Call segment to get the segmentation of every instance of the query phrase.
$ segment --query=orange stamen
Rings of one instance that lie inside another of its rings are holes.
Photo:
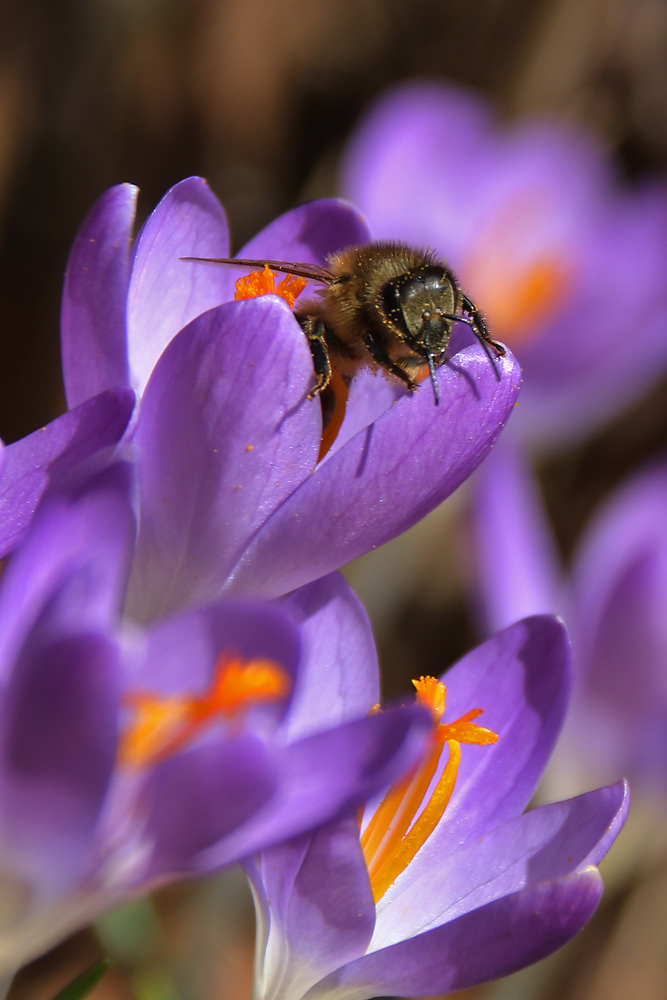
[[[210,685],[202,695],[179,695],[164,697],[148,692],[133,692],[124,699],[132,717],[121,736],[118,758],[121,765],[136,768],[155,763],[186,747],[201,731],[206,724],[217,718],[228,719],[259,703],[279,700],[288,693],[290,681],[286,671],[272,660],[245,660],[222,653],[216,663]]]
[[[266,264],[262,271],[255,271],[237,280],[235,284],[235,301],[254,298],[269,294],[275,294],[283,298],[291,308],[307,284],[307,280],[299,276],[288,275],[280,281],[276,288],[275,280],[278,275]]]
[[[474,708],[453,723],[440,723],[446,705],[446,686],[434,678],[422,677],[413,683],[417,691],[417,700],[432,711],[434,726],[430,747],[420,765],[408,776],[389,789],[361,835],[361,844],[368,870],[374,899],[377,903],[422,847],[441,819],[453,793],[461,755],[461,743],[488,745],[497,741],[498,735],[472,722],[483,711]],[[430,796],[418,816],[416,816],[435,777],[445,743],[448,749],[448,759]]]

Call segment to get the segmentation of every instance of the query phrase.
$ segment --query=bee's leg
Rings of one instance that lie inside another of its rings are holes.
[[[506,354],[506,348],[501,342],[493,340],[490,335],[484,319],[481,313],[477,307],[465,293],[460,292],[463,310],[470,318],[479,340],[489,345],[496,351],[497,356],[504,357]]]
[[[320,318],[310,315],[297,316],[296,317],[306,336],[312,356],[316,379],[316,383],[313,389],[309,394],[309,399],[323,392],[328,386],[331,380],[331,364],[326,341],[326,326]]]
[[[377,342],[370,333],[366,332],[363,335],[363,341],[366,348],[374,361],[404,382],[410,391],[415,391],[418,386],[407,372],[400,366],[393,361],[384,349]]]

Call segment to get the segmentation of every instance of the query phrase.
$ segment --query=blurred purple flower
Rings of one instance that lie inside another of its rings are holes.
[[[137,464],[139,535],[127,611],[143,622],[216,597],[222,592],[273,598],[322,576],[406,529],[452,492],[487,454],[514,405],[519,387],[519,368],[510,356],[502,360],[500,382],[478,344],[438,371],[442,403],[436,408],[429,386],[409,399],[403,390],[365,372],[353,382],[344,423],[330,452],[318,463],[322,424],[320,400],[307,398],[313,383],[312,361],[305,337],[286,303],[275,296],[234,302],[235,268],[183,261],[184,256],[223,256],[229,253],[224,211],[201,179],[190,178],[171,188],[130,244],[136,190],[127,184],[110,190],[96,203],[75,241],[69,260],[62,310],[63,369],[68,401],[72,407],[95,405],[103,393],[139,393],[139,407],[126,438],[126,456]],[[369,237],[365,226],[351,206],[332,200],[310,203],[278,219],[241,251],[245,256],[322,262],[328,252]],[[25,528],[43,482],[35,483],[31,496],[20,496],[9,467],[1,484],[8,491],[0,550],[5,552]],[[34,445],[21,441],[24,480]]]
[[[493,335],[517,352],[526,378],[514,430],[541,444],[580,436],[624,407],[664,371],[667,360],[667,284],[667,192],[664,185],[647,184],[632,191],[622,189],[611,170],[606,152],[591,136],[564,123],[544,118],[500,126],[482,97],[443,84],[413,82],[389,92],[366,115],[349,145],[342,169],[342,189],[367,215],[374,238],[393,238],[432,247],[448,259],[468,292],[488,316]]]
[[[553,777],[559,788],[566,785],[565,772],[587,773],[589,780],[604,781],[625,773],[637,788],[663,790],[667,781],[667,491],[667,468],[655,467],[638,474],[617,491],[594,516],[578,546],[569,576],[561,574],[547,519],[527,465],[506,441],[477,474],[474,520],[481,605],[487,627],[494,631],[518,615],[552,610],[564,613],[573,642],[575,677],[572,707],[555,765],[564,773]]]
[[[245,864],[254,891],[258,920],[255,996],[259,1000],[335,997],[360,999],[381,996],[421,996],[458,990],[515,971],[551,953],[578,932],[595,910],[603,887],[597,868],[624,823],[628,805],[627,787],[622,783],[524,813],[560,730],[570,684],[570,656],[565,630],[554,618],[543,616],[521,621],[476,649],[446,674],[448,719],[462,716],[475,706],[484,708],[484,724],[500,736],[493,746],[463,747],[458,778],[446,811],[426,843],[381,896],[366,866],[355,818],[343,819],[312,834],[262,852]]]
[[[233,601],[188,611],[142,631],[119,616],[135,537],[128,465],[118,464],[95,474],[87,483],[50,493],[40,506],[24,540],[9,559],[0,584],[0,885],[3,918],[0,930],[0,976],[4,976],[107,908],[177,877],[208,872],[354,808],[416,761],[431,726],[422,709],[365,718],[367,708],[304,733],[291,733],[290,704],[295,698],[302,712],[312,711],[328,682],[316,683],[321,672],[342,669],[338,657],[345,657],[345,684],[367,698],[366,659],[375,665],[372,637],[362,609],[341,578],[335,575],[292,596],[292,607]]]

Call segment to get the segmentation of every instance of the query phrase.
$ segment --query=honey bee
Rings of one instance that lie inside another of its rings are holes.
[[[440,402],[435,370],[443,364],[455,321],[466,323],[480,342],[499,380],[496,358],[506,355],[506,347],[491,338],[482,315],[475,304],[462,290],[453,272],[432,253],[395,242],[378,241],[344,249],[330,255],[325,266],[307,263],[229,258],[182,258],[252,268],[268,268],[325,284],[315,300],[305,302],[294,313],[304,332],[312,354],[316,380],[311,396],[322,394],[330,385],[333,369],[348,383],[361,366],[369,366],[384,370],[402,382],[411,393],[419,386],[418,374],[429,374],[436,404]]]

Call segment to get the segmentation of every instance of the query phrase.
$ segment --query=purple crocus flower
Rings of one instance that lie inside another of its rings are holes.
[[[136,190],[126,184],[108,191],[93,208],[74,243],[68,267],[62,310],[63,369],[68,401],[75,411],[108,393],[138,393],[139,406],[125,440],[125,453],[137,466],[139,534],[126,611],[143,622],[221,595],[276,597],[320,577],[401,532],[450,494],[487,454],[514,405],[520,382],[517,364],[510,355],[498,362],[499,379],[478,344],[464,350],[437,372],[441,401],[436,407],[429,384],[408,399],[404,390],[368,372],[353,381],[343,426],[325,458],[317,462],[323,430],[320,400],[307,397],[313,386],[312,359],[304,336],[287,303],[273,295],[233,302],[236,269],[182,260],[186,256],[219,257],[230,252],[223,210],[202,179],[190,178],[171,189],[130,244]],[[241,251],[246,256],[322,262],[328,252],[368,239],[366,226],[351,206],[331,199],[305,205],[280,218]],[[0,535],[0,552],[6,551],[24,527],[32,505],[17,502],[17,487],[5,469],[10,497]]]
[[[290,707],[295,698],[304,712],[319,697],[315,676],[346,657],[347,684],[352,688],[359,658],[373,658],[371,634],[359,637],[360,606],[337,575],[291,597],[293,607],[240,601],[210,604],[164,620],[145,631],[119,617],[135,538],[129,467],[123,463],[96,472],[87,482],[50,492],[41,504],[26,535],[7,563],[0,585],[0,879],[3,919],[0,931],[0,977],[4,977],[62,937],[114,905],[180,876],[206,873],[265,846],[298,834],[358,805],[416,761],[430,727],[423,709],[365,718],[358,713],[300,734],[291,732]]]
[[[421,996],[458,990],[512,972],[545,956],[570,939],[593,914],[603,887],[596,867],[623,825],[629,803],[624,782],[524,813],[560,730],[570,683],[570,651],[563,626],[553,617],[539,616],[519,622],[475,650],[446,674],[446,720],[460,718],[444,735],[450,751],[449,763],[426,778],[409,810],[405,804],[422,772],[401,785],[402,798],[387,798],[379,808],[388,824],[384,831],[365,815],[361,846],[358,820],[350,817],[260,854],[245,865],[253,888],[258,916],[255,997],[262,1000],[332,997],[361,999],[379,996]],[[458,742],[490,743],[476,736],[475,709],[484,708],[484,723],[499,739],[490,745],[462,746],[457,782],[441,819],[421,847],[418,826],[439,794]],[[403,868],[385,847],[393,826],[407,825],[427,786],[434,796],[395,850],[413,856]],[[369,851],[373,838],[379,846]]]
[[[521,405],[512,426],[532,441],[557,443],[583,434],[620,410],[663,372],[667,361],[667,288],[663,279],[667,265],[667,193],[663,185],[647,184],[625,191],[613,175],[605,150],[587,133],[552,119],[523,120],[511,126],[498,123],[483,98],[446,84],[413,82],[389,91],[364,117],[349,145],[342,167],[342,189],[365,213],[376,238],[392,238],[434,248],[449,260],[465,288],[487,315],[493,335],[517,352],[526,376]]]
[[[664,612],[667,589],[667,470],[662,464],[643,471],[622,486],[593,517],[577,548],[568,575],[560,569],[550,528],[527,464],[506,441],[476,475],[476,502],[474,517],[480,606],[488,629],[500,628],[516,615],[548,610],[564,613],[573,641],[575,673],[572,707],[551,775],[553,786],[568,787],[568,775],[585,773],[590,781],[608,780],[615,775],[627,774],[636,789],[664,792],[667,775],[667,625]]]

